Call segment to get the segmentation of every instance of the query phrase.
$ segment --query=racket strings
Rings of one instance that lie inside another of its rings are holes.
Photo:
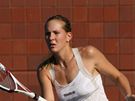
[[[15,84],[13,80],[9,74],[0,72],[0,85],[1,85],[5,87],[10,89],[11,90],[15,89]]]

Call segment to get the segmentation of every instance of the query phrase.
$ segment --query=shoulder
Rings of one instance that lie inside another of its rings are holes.
[[[94,57],[99,51],[97,48],[91,45],[90,45],[83,47],[79,47],[78,49],[80,53],[82,56],[88,58],[86,57],[90,58],[88,57]]]
[[[41,73],[45,74],[43,73],[48,74],[48,72],[52,66],[52,65],[54,62],[54,56],[53,55],[49,55],[44,61],[39,64],[37,68],[37,72],[43,74]]]
[[[52,78],[50,74],[50,71],[55,61],[54,56],[52,55],[48,57],[41,63],[40,63],[37,69],[37,76],[40,82],[41,83],[42,83],[47,80],[51,81]]]

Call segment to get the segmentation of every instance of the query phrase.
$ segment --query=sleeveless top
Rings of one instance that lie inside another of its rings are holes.
[[[104,91],[104,90],[100,74],[99,74],[96,76],[91,76],[93,75],[89,73],[84,66],[84,65],[81,58],[80,54],[77,48],[74,48],[73,51],[73,53],[75,57],[77,64],[79,70],[77,75],[76,76],[73,80],[73,81],[68,84],[64,85],[59,84],[55,79],[55,75],[54,66],[50,70],[50,74],[52,78],[53,83],[55,87],[59,100],[60,101],[108,101],[108,100]]]

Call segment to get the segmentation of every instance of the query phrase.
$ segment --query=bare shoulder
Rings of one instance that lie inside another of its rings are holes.
[[[99,50],[95,47],[91,45],[87,45],[89,46],[81,47],[78,48],[80,53],[82,56],[87,58],[88,56],[88,58],[91,57],[95,56],[97,52],[98,54]]]
[[[49,56],[49,57],[45,59],[42,63],[40,63],[37,69],[38,76],[39,75],[47,75],[48,76],[49,75],[49,71],[53,62],[53,56]]]

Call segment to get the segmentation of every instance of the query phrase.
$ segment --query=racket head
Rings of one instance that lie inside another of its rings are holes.
[[[16,89],[16,85],[9,71],[5,69],[7,68],[2,64],[0,62],[0,89],[1,89],[8,92],[12,92]]]
[[[12,91],[17,92],[21,90],[23,91],[30,92],[31,92],[29,89],[16,79],[14,75],[8,70],[6,68],[3,64],[0,63],[0,89],[1,87],[4,88],[6,87],[8,90],[8,91]]]
[[[48,101],[46,100],[40,96],[35,96],[37,95],[33,92],[32,92],[26,87],[16,79],[10,71],[8,71],[4,65],[0,63],[0,89],[1,89],[10,93],[15,92],[21,93],[27,96],[29,96],[29,97],[34,99],[38,101]],[[19,87],[22,89],[17,88]]]
[[[6,72],[6,68],[1,62],[0,64],[0,71],[2,72]]]

